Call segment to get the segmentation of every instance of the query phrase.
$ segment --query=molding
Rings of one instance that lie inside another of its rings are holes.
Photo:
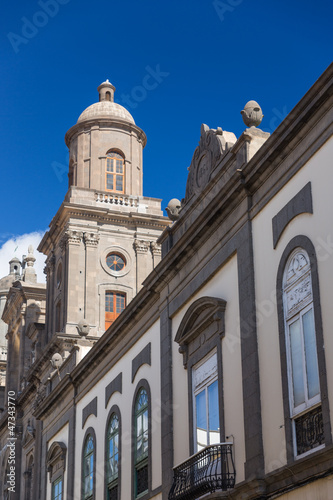
[[[122,373],[121,371],[105,388],[105,407],[106,409],[110,399],[115,392],[120,392],[118,393],[122,394]]]
[[[274,249],[276,248],[279,240],[283,232],[289,223],[298,215],[305,213],[313,214],[312,198],[311,187],[311,182],[308,182],[286,205],[282,208],[272,220],[273,240],[273,245]]]
[[[136,375],[136,374],[139,369],[143,364],[147,364],[151,366],[151,343],[149,342],[146,346],[132,361],[132,384],[134,380]]]
[[[206,339],[217,333],[218,333],[221,339],[224,335],[224,316],[226,305],[226,300],[206,296],[197,300],[189,307],[182,320],[178,329],[174,340],[180,345],[179,352],[183,353],[183,359],[184,367],[186,368],[189,355],[189,344],[193,342],[196,338],[202,335],[199,342],[200,346],[203,345]]]
[[[62,442],[58,441],[54,441],[50,447],[47,453],[46,458],[47,471],[49,472],[49,479],[51,483],[58,477],[62,475],[66,469],[66,459],[67,449],[66,445]]]
[[[97,418],[97,395],[87,406],[82,409],[82,430],[87,420],[90,415],[95,415]]]

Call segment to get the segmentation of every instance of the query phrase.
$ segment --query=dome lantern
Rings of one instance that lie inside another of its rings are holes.
[[[99,93],[99,102],[105,101],[114,102],[114,97],[115,87],[110,83],[108,79],[105,82],[101,83],[97,89]]]

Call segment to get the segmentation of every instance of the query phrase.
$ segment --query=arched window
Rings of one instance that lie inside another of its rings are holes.
[[[295,456],[300,456],[319,446],[324,443],[324,434],[318,362],[317,339],[315,323],[313,290],[310,258],[306,250],[301,247],[297,247],[291,253],[285,265],[283,273],[282,289],[284,324],[286,349],[287,377],[289,397],[289,405]]]
[[[121,292],[110,291],[105,291],[105,330],[111,325],[124,309],[126,305],[126,294]]]
[[[62,442],[58,441],[54,441],[50,447],[47,454],[46,460],[46,464],[50,477],[49,477],[51,484],[51,500],[63,500],[64,496],[63,485],[64,487],[64,476],[66,465],[66,459],[67,449],[66,445]]]
[[[124,160],[123,156],[118,153],[114,151],[109,151],[106,156],[105,175],[105,183],[106,191],[111,191],[119,193],[124,193],[125,179],[125,171]]]
[[[118,496],[119,484],[118,480],[119,476],[119,464],[120,460],[119,453],[119,418],[117,414],[113,412],[110,417],[107,431],[106,454],[106,480],[107,496],[107,500],[118,500]]]
[[[34,463],[33,456],[30,456],[28,466],[28,468],[24,475],[25,475],[26,481],[26,496],[27,500],[32,500],[33,498],[33,491],[34,467]]]
[[[149,402],[147,390],[143,387],[140,387],[137,394],[134,411],[134,425],[135,431],[134,454],[134,497],[136,498],[148,491],[149,485],[148,457],[149,451]]]
[[[95,453],[94,438],[92,434],[88,433],[84,442],[83,456],[82,465],[82,492],[83,490],[82,499],[85,500],[90,500],[94,498],[94,479],[95,463],[94,465],[95,457]]]

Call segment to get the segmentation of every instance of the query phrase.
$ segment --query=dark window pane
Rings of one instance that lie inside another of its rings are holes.
[[[136,496],[137,496],[143,493],[148,490],[148,465],[145,466],[139,469],[137,469],[136,474]]]

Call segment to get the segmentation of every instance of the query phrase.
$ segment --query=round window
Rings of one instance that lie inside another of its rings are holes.
[[[114,271],[119,271],[123,270],[126,264],[124,257],[119,254],[113,253],[111,253],[107,255],[106,259],[106,263],[109,268]]]

